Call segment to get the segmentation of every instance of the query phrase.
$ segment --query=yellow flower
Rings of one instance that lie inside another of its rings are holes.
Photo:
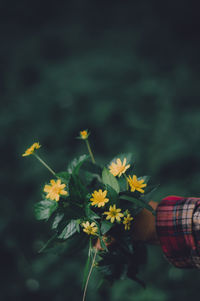
[[[84,140],[86,140],[88,138],[89,134],[87,130],[82,130],[84,131],[80,131],[80,138]]]
[[[45,185],[44,190],[44,192],[48,193],[46,197],[46,198],[50,198],[48,199],[59,201],[60,195],[66,195],[69,193],[63,189],[67,186],[65,184],[61,184],[61,180],[59,178],[57,181],[53,180],[50,181],[51,184],[49,185]]]
[[[121,212],[120,213],[121,209],[116,209],[116,205],[111,206],[109,207],[109,211],[102,213],[108,216],[106,217],[107,221],[109,218],[112,224],[115,220],[115,219],[119,222],[122,220],[120,219],[124,216]]]
[[[99,207],[103,207],[109,200],[110,199],[106,198],[107,192],[107,190],[103,191],[101,189],[98,191],[95,190],[93,194],[92,192],[92,197],[94,198],[90,198],[90,202],[91,201],[93,206],[96,205]]]
[[[129,163],[126,167],[126,161],[127,161],[125,157],[122,164],[122,161],[118,158],[116,161],[116,163],[114,162],[113,161],[109,167],[111,175],[112,173],[115,176],[119,175],[117,176],[120,177],[124,172],[125,174],[126,170],[130,167]]]
[[[133,218],[130,214],[129,212],[125,218],[124,216],[124,220],[123,223],[125,226],[125,230],[130,230],[131,222],[133,219]]]
[[[144,193],[144,190],[142,188],[146,187],[147,185],[148,184],[144,184],[144,179],[138,180],[136,175],[133,175],[132,179],[130,175],[129,176],[127,179],[128,182],[132,192],[134,192],[136,190],[142,193]]]
[[[42,146],[38,143],[39,142],[35,143],[30,147],[26,150],[24,154],[21,155],[23,156],[28,156],[34,153],[35,149],[38,149]]]
[[[85,221],[87,222],[83,222],[82,225],[84,229],[82,230],[89,235],[97,235],[97,233],[96,233],[98,229],[94,221],[93,223],[92,221],[91,225],[89,221]]]

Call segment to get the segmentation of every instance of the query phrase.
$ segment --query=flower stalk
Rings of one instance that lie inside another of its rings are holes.
[[[41,163],[55,176],[56,173],[40,158],[36,153],[33,153],[33,154],[40,162]]]
[[[95,251],[93,259],[91,265],[88,275],[84,289],[83,297],[82,301],[85,301],[86,294],[89,281],[92,271],[95,265],[96,256],[98,251],[97,247],[96,249],[95,247]]]
[[[89,143],[88,138],[90,134],[88,131],[89,130],[82,130],[84,131],[80,131],[80,136],[77,138],[80,139],[85,140],[87,148],[93,164],[95,164],[95,160],[93,154]]]
[[[88,139],[85,139],[86,145],[91,158],[93,164],[95,164],[95,160],[90,146]]]

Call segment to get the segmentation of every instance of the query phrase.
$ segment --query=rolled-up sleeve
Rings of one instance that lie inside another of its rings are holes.
[[[168,260],[171,263],[175,266],[181,268],[200,268],[200,198],[185,198],[177,196],[170,196],[165,198],[164,198],[158,206],[156,212],[156,229],[158,237],[160,241],[161,246],[165,256]]]

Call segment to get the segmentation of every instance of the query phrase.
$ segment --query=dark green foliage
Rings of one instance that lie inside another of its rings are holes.
[[[73,160],[68,166],[68,171],[69,173],[77,176],[79,174],[79,170],[83,163],[87,160],[88,160],[89,156],[87,155],[83,155],[78,158],[73,159]]]
[[[96,175],[94,174],[101,176],[102,172],[102,169],[99,165],[95,164],[91,163],[93,162],[88,161],[84,161],[82,165],[82,170],[86,170],[87,172],[93,174],[91,175]]]
[[[77,232],[77,224],[78,224],[77,220],[71,220],[66,226],[58,237],[58,238],[66,240],[64,239],[67,239],[73,235]]]
[[[47,242],[39,251],[42,252],[49,254],[54,254],[58,256],[64,255],[66,261],[68,257],[70,257],[76,254],[78,256],[82,250],[88,246],[88,241],[85,236],[81,234],[77,231],[76,234],[71,236],[66,239],[61,238],[57,238],[57,234],[52,236]]]
[[[112,188],[109,184],[105,184],[105,187],[107,191],[107,196],[105,197],[108,197],[110,201],[109,202],[110,205],[114,204],[118,204],[119,196],[119,195],[116,190]],[[119,184],[116,185],[117,189],[121,189],[119,187]]]
[[[57,209],[58,205],[59,204],[55,201],[48,200],[44,200],[35,204],[35,215],[38,220],[49,219],[53,212]]]
[[[134,243],[134,247],[126,249],[123,242],[118,241],[118,246],[121,242],[121,248],[116,246],[109,252],[103,254],[102,258],[99,262],[99,269],[105,279],[112,283],[119,279],[125,279],[127,276],[133,280],[137,282],[145,288],[144,282],[140,279],[138,277],[139,270],[146,264],[147,260],[147,256],[146,247],[142,244]]]
[[[88,204],[87,206],[86,204],[85,210],[85,214],[87,218],[91,220],[100,219],[100,216],[94,212],[91,208],[90,204]]]
[[[107,170],[109,169],[104,168],[102,174],[102,180],[105,185],[109,185],[112,188],[118,193],[119,193],[120,189],[118,182],[114,176]]]
[[[114,225],[110,222],[105,220],[103,221],[102,222],[101,227],[101,231],[102,235],[106,234],[112,227]]]
[[[160,185],[151,185],[147,186],[146,190],[145,188],[146,193],[139,198],[144,201],[149,202],[150,199],[153,198],[153,193],[158,189]]]
[[[57,177],[61,179],[63,183],[68,184],[69,180],[71,176],[72,175],[68,172],[65,171],[61,172],[60,172],[56,174],[56,178]]]
[[[122,200],[126,200],[131,202],[132,203],[136,206],[136,210],[138,208],[145,208],[152,212],[152,214],[155,214],[154,210],[152,208],[147,202],[143,201],[143,199],[141,198],[136,198],[136,195],[134,193],[130,192],[123,192],[120,197]],[[149,200],[150,202],[150,199]]]
[[[62,212],[57,212],[53,221],[52,225],[52,229],[57,229],[57,228],[59,224],[63,218],[64,217],[64,213]]]

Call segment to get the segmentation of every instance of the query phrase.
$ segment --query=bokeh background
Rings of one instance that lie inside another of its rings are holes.
[[[137,174],[151,174],[153,183],[159,183],[160,187],[154,196],[154,200],[159,201],[166,195],[175,194],[185,196],[200,196],[200,97],[199,80],[200,46],[199,41],[200,29],[199,6],[196,1],[120,0],[102,0],[24,1],[7,0],[0,2],[1,37],[0,56],[0,95],[1,103],[0,118],[1,136],[0,143],[1,153],[0,252],[0,299],[4,301],[43,300],[54,301],[81,300],[81,281],[86,255],[82,253],[69,256],[50,254],[38,254],[39,249],[51,235],[45,223],[36,221],[33,212],[34,203],[40,200],[40,187],[52,177],[33,157],[22,158],[21,153],[36,140],[42,144],[41,155],[56,171],[64,170],[71,159],[86,152],[85,145],[75,138],[80,130],[87,129],[91,131],[90,140],[97,160],[101,163],[107,163],[112,157],[121,152],[133,152]],[[199,298],[199,286],[200,272],[196,270],[186,270],[176,269],[167,262],[159,247],[148,246],[148,264],[141,273],[141,277],[148,283],[145,290],[138,285],[128,280],[116,282],[112,287],[106,286],[97,291],[94,276],[90,283],[87,300],[135,301],[169,301],[195,299]]]

